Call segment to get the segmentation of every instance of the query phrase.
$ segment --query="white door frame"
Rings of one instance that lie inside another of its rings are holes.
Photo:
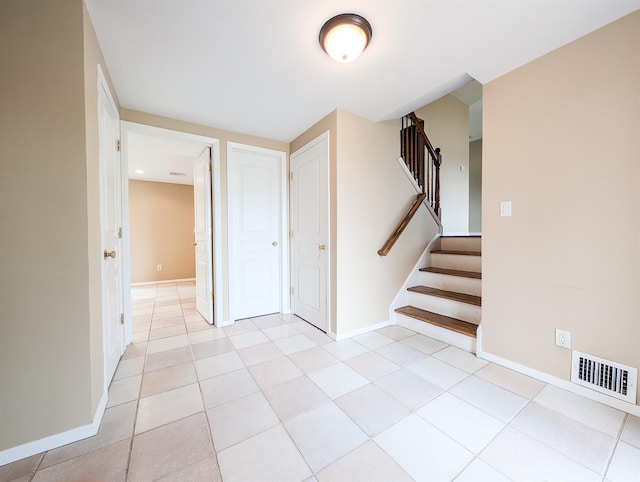
[[[213,256],[214,318],[217,324],[223,324],[224,302],[225,298],[224,294],[223,273],[221,207],[222,200],[221,193],[221,178],[220,143],[219,139],[126,121],[122,121],[122,152],[124,185],[128,187],[128,152],[129,134],[137,134],[148,135],[186,142],[192,142],[211,147],[212,155],[213,224]],[[126,288],[130,286],[130,266],[129,205],[128,188],[125,188],[123,199],[123,228],[124,232],[123,241],[124,267],[125,275],[123,280]],[[132,338],[130,289],[125,289],[125,324],[126,344],[130,343]]]
[[[282,151],[259,147],[228,141],[227,146],[227,182],[229,177],[231,153],[235,150],[278,157],[280,164],[280,219],[281,257],[280,277],[281,281],[280,292],[280,313],[291,313],[289,270],[289,237],[288,228],[289,224],[288,217],[288,196],[287,181],[288,177],[287,162],[287,154]],[[234,246],[231,238],[232,234],[231,224],[232,220],[232,204],[229,200],[231,195],[228,181],[227,191],[227,212],[229,229],[227,235],[230,272],[235,260]],[[229,316],[231,323],[235,321],[233,310],[233,273],[229,272],[229,297],[230,303]]]

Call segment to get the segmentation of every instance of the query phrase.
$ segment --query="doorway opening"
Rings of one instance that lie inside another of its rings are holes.
[[[221,213],[220,147],[218,139],[124,121],[122,125],[122,147],[124,186],[123,195],[124,257],[125,269],[124,286],[128,288],[134,283],[158,283],[196,279],[196,291],[203,299],[198,305],[198,311],[211,325],[223,320]],[[132,244],[131,234],[132,222],[143,222],[148,225],[150,240],[159,244],[154,250],[156,258],[147,255],[142,247]],[[141,194],[145,205],[134,220],[130,214],[130,201],[138,201],[129,196]],[[154,236],[153,229],[158,229],[158,223],[171,222],[176,219],[176,229]],[[131,320],[131,289],[125,289],[126,320]],[[132,328],[129,322],[127,329],[127,343],[131,342]],[[162,192],[169,195],[164,200],[160,197]]]

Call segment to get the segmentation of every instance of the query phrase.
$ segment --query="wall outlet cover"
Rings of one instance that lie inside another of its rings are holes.
[[[555,329],[555,342],[556,346],[557,346],[569,349],[571,348],[571,333],[568,331],[559,329]]]

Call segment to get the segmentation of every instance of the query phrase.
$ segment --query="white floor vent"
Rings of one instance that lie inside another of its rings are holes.
[[[633,404],[636,404],[637,368],[630,367],[594,356],[575,351],[572,351],[572,362],[571,381],[575,383]]]

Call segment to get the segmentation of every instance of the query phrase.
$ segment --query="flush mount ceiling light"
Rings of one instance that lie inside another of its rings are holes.
[[[319,36],[319,42],[325,52],[332,58],[338,62],[345,63],[355,60],[366,48],[372,36],[372,28],[370,24],[366,19],[359,15],[351,13],[344,13],[336,16],[330,19],[322,26]]]

